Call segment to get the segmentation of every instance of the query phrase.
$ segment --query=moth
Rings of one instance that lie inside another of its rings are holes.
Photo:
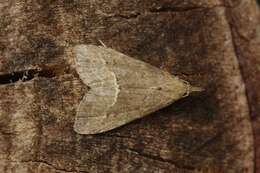
[[[197,87],[192,87],[189,83],[174,76],[167,72],[142,61],[130,57],[112,49],[104,47],[91,45],[78,45],[74,47],[73,51],[75,58],[76,70],[84,84],[90,88],[81,101],[77,109],[74,125],[74,131],[80,134],[95,134],[105,132],[123,125],[137,119],[141,118],[166,106],[183,97],[188,96],[190,92],[196,91],[200,91],[201,89]]]

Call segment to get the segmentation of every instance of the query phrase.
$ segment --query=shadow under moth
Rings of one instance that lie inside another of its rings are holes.
[[[197,87],[192,87],[189,83],[174,76],[169,73],[142,61],[135,59],[109,48],[91,45],[76,45],[73,50],[75,57],[76,70],[84,84],[90,88],[81,101],[77,109],[74,125],[74,130],[80,134],[93,134],[105,132],[123,125],[137,119],[141,118],[166,106],[181,98],[188,96],[191,91],[200,91],[201,89]]]

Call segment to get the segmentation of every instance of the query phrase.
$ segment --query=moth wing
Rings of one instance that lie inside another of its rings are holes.
[[[115,74],[106,67],[106,63],[99,54],[95,53],[89,52],[81,46],[77,46],[73,49],[76,56],[76,65],[77,71],[79,75],[82,80],[90,89],[86,94],[80,103],[79,107],[78,107],[74,125],[74,129],[76,132],[81,134],[90,133],[88,127],[95,125],[92,121],[97,122],[101,119],[106,118],[106,113],[110,107],[114,105],[117,99],[118,90],[118,86],[116,80]]]
[[[129,57],[112,49],[88,45],[82,46],[82,49],[86,50],[88,56],[98,57],[104,60],[106,68],[115,75],[116,81],[120,89],[118,90],[116,100],[110,107],[103,112],[103,116],[91,116],[95,113],[89,114],[87,108],[82,112],[82,116],[85,116],[84,134],[92,134],[104,132],[123,125],[134,120],[145,116],[170,104],[184,95],[187,90],[187,85],[181,80],[168,73],[146,63]],[[82,101],[80,107],[85,107],[85,101],[89,100],[86,94],[86,100]],[[96,101],[90,100],[89,104],[96,105],[97,107]],[[103,105],[99,105],[102,109]]]

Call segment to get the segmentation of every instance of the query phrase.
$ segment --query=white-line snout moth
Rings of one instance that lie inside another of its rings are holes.
[[[188,94],[193,91],[199,91],[200,88],[190,86],[188,83],[169,73],[142,61],[135,59],[109,48],[91,45],[77,45],[73,50],[75,57],[76,70],[84,84],[88,86],[90,89],[81,101],[78,107],[74,124],[74,130],[80,134],[92,134],[101,133],[116,128],[134,120],[143,117],[168,105]]]

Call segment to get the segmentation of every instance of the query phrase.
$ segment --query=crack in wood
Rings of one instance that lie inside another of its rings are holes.
[[[240,50],[235,40],[235,31],[240,37],[240,35],[237,31],[236,27],[232,25],[232,23],[229,19],[229,15],[225,9],[225,15],[226,19],[229,26],[231,38],[232,43],[234,51],[235,56],[238,62],[238,66],[242,80],[242,81],[245,86],[245,94],[247,102],[247,106],[249,110],[249,115],[252,116],[252,109],[249,103],[250,101],[249,93],[247,85],[246,78],[245,80],[244,68],[242,67],[241,56]],[[244,38],[243,36],[242,38]]]
[[[239,1],[233,5],[229,5],[221,3],[206,7],[201,6],[183,7],[174,6],[160,7],[148,9],[145,13],[137,12],[133,13],[129,13],[123,14],[124,13],[113,14],[115,13],[110,14],[100,11],[98,11],[98,13],[108,18],[113,18],[132,19],[136,19],[146,14],[152,14],[159,13],[157,14],[170,13],[185,12],[197,10],[212,10],[212,9],[220,7],[225,8],[234,8],[240,5],[241,1]]]
[[[4,74],[0,75],[0,85],[4,85],[14,83],[20,81],[24,82],[29,81],[35,78],[36,77],[52,78],[56,76],[54,70],[50,69],[30,69],[28,70],[20,71]]]
[[[79,170],[74,170],[72,169],[70,170],[62,168],[59,168],[56,166],[47,162],[48,161],[40,160],[27,160],[25,161],[19,161],[22,163],[28,163],[41,164],[45,165],[45,166],[53,168],[53,169],[61,172],[72,173],[88,173],[90,172]]]
[[[233,47],[234,53],[235,56],[238,62],[238,66],[241,77],[242,83],[245,85],[244,94],[246,98],[246,105],[248,109],[249,113],[249,118],[252,118],[253,116],[253,110],[251,105],[253,105],[253,103],[251,103],[251,99],[249,94],[250,90],[249,85],[246,79],[245,69],[244,69],[242,61],[243,55],[241,55],[241,51],[238,44],[237,44],[235,39],[238,37],[239,38],[247,41],[248,43],[249,41],[243,35],[239,33],[238,28],[232,24],[232,13],[231,15],[229,11],[227,11],[227,8],[225,8],[225,12],[224,15],[226,19],[228,25],[231,38],[231,42]],[[253,167],[254,173],[256,170],[256,162],[253,163]],[[256,153],[254,150],[254,158],[256,154]],[[237,4],[240,5],[240,4],[241,3]],[[249,150],[248,153],[250,152]],[[225,0],[224,2],[226,2]],[[231,21],[230,19],[231,17]]]
[[[223,129],[222,131],[218,132],[213,136],[204,141],[203,143],[193,149],[192,148],[191,154],[194,154],[200,151],[206,147],[212,144],[214,144],[215,141],[219,140],[219,138],[221,138],[225,132]]]
[[[157,13],[168,12],[182,12],[196,10],[203,10],[208,8],[201,7],[197,6],[199,7],[189,7],[185,8],[181,7],[162,7],[154,9],[150,9],[149,11],[153,13]]]
[[[242,0],[239,1],[233,5],[228,5],[224,3],[221,3],[206,7],[199,6],[187,7],[161,7],[153,9],[150,9],[149,12],[154,13],[177,12],[184,12],[196,10],[211,10],[215,8],[221,7],[226,8],[235,8],[240,5]]]
[[[143,152],[136,149],[128,148],[126,148],[126,150],[127,152],[135,154],[145,158],[150,159],[154,161],[163,163],[167,163],[174,166],[175,167],[179,169],[180,169],[184,170],[183,169],[191,171],[195,170],[195,167],[193,167],[189,165],[179,165],[181,164],[176,162],[178,161],[168,160],[170,159],[165,159],[161,157],[153,155],[148,154]]]
[[[112,134],[99,134],[101,135],[96,135],[96,136],[104,138],[115,138],[123,140],[125,139],[129,141],[130,140],[136,140],[137,142],[138,139],[134,137],[124,135]]]
[[[250,40],[250,38],[248,38],[239,32],[239,30],[232,22],[232,15],[227,12],[226,11],[226,16],[228,24],[230,29],[231,39],[233,46],[235,55],[237,59],[239,66],[239,68],[243,83],[245,86],[245,94],[247,101],[247,105],[249,110],[249,114],[251,119],[255,119],[256,118],[256,114],[255,111],[253,111],[255,104],[252,100],[253,100],[250,94],[250,89],[251,91],[250,84],[246,77],[246,71],[244,67],[243,66],[243,59],[246,59],[241,52],[241,50],[235,40],[237,38],[238,38],[245,41],[249,44]]]

